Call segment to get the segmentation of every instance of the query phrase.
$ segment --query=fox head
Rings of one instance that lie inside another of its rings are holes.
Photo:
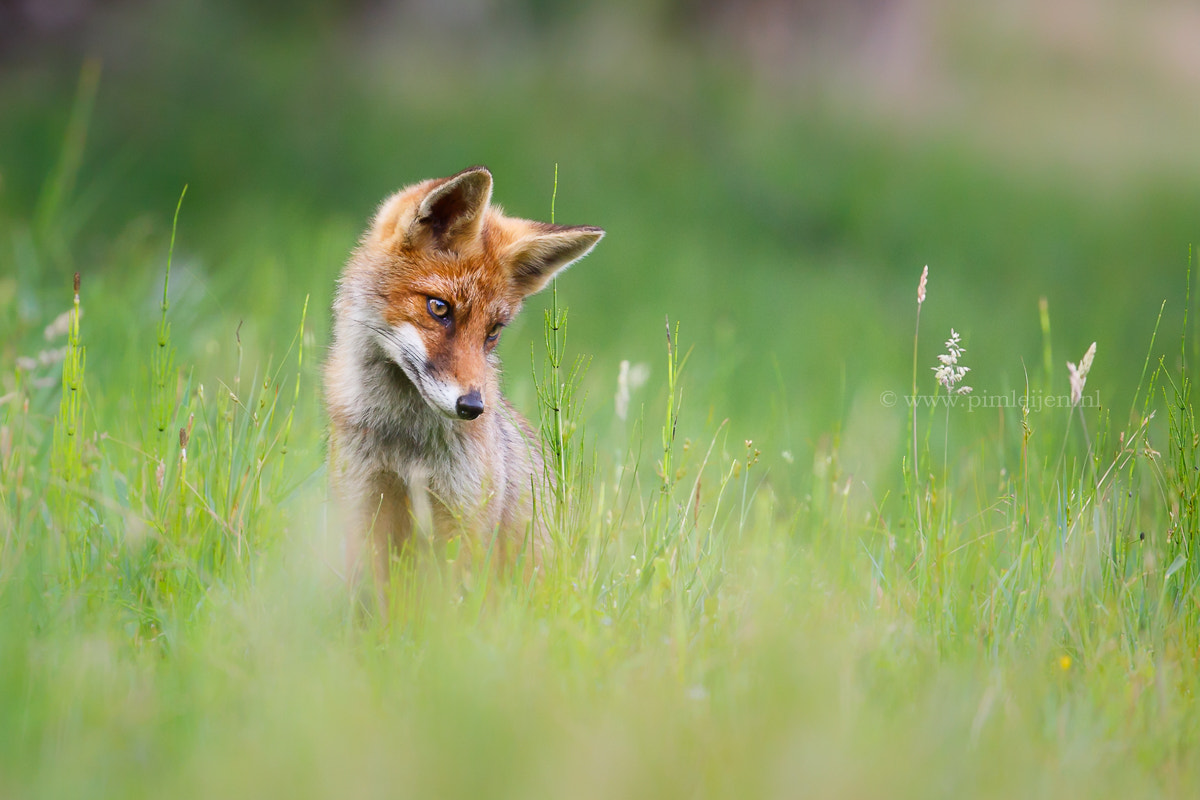
[[[358,307],[348,310],[389,359],[399,366],[430,407],[448,417],[472,421],[500,402],[494,351],[503,329],[517,314],[524,298],[542,289],[554,275],[587,254],[604,235],[602,228],[556,225],[508,217],[491,203],[492,175],[485,167],[473,167],[450,177],[430,180],[403,189],[384,201],[367,230],[343,278],[343,298]],[[349,282],[355,283],[353,300],[346,297]]]

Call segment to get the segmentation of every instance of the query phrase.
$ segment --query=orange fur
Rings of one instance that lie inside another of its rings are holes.
[[[425,181],[402,189],[383,203],[343,271],[334,305],[334,337],[325,369],[325,400],[331,423],[330,469],[335,495],[345,516],[348,568],[353,580],[368,559],[379,585],[387,574],[391,554],[411,540],[418,525],[427,525],[431,536],[466,535],[470,541],[490,544],[498,537],[497,553],[506,558],[526,541],[532,542],[533,564],[539,560],[546,537],[532,517],[532,486],[543,484],[543,468],[535,432],[501,395],[495,335],[516,316],[525,297],[543,288],[553,275],[586,255],[605,233],[600,228],[559,226],[508,217],[490,201],[493,178],[486,168],[474,167],[450,177]]]

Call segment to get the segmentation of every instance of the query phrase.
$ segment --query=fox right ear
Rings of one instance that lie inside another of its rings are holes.
[[[587,226],[566,226],[520,221],[529,227],[530,232],[513,244],[509,254],[510,271],[514,285],[525,296],[538,292],[559,272],[588,254],[606,233],[602,228]]]
[[[431,245],[443,250],[456,250],[464,244],[478,237],[492,191],[492,177],[487,168],[480,166],[465,170],[434,186],[421,201],[407,232],[409,241],[419,246]]]

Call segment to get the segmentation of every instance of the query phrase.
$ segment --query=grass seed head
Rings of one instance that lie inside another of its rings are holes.
[[[1096,350],[1096,342],[1093,342],[1084,355],[1078,365],[1071,362],[1067,363],[1069,373],[1072,407],[1080,404],[1087,377],[1093,362]]]
[[[960,344],[960,335],[952,329],[950,337],[945,343],[947,352],[938,356],[939,366],[933,368],[937,382],[946,389],[947,393],[967,394],[972,391],[971,387],[965,385],[959,386],[970,368],[958,363],[965,350]]]

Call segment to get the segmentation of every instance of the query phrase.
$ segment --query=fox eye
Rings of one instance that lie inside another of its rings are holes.
[[[434,297],[430,297],[427,303],[427,307],[431,315],[440,320],[445,320],[448,316],[450,312],[450,306],[446,301]]]
[[[489,343],[497,340],[504,326],[500,323],[495,323],[489,330],[487,334],[487,340]]]

